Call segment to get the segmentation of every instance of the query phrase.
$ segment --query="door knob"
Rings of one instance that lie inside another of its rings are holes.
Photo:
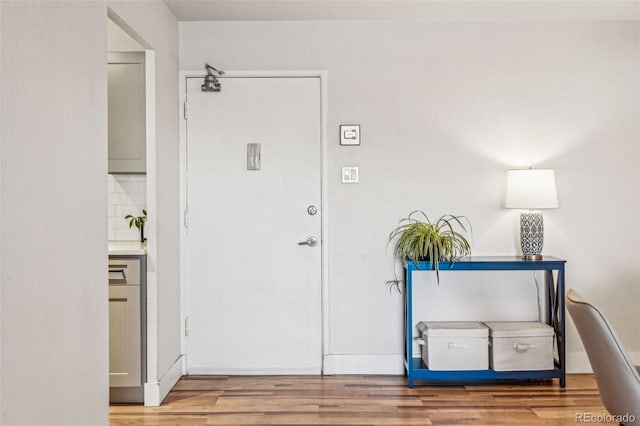
[[[305,241],[299,242],[298,245],[307,245],[311,247],[315,247],[317,245],[318,241],[316,237],[312,236],[311,236]]]

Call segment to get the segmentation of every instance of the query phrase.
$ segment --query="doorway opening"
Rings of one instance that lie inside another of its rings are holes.
[[[155,243],[156,229],[153,217],[156,213],[155,120],[156,111],[155,90],[155,53],[122,19],[109,9],[107,19],[108,57],[106,61],[108,77],[109,170],[108,185],[108,224],[110,285],[109,290],[109,352],[110,394],[112,402],[143,402],[147,405],[159,405],[158,393],[148,387],[157,386],[156,290],[156,252]],[[128,266],[128,256],[139,259],[140,272],[138,278],[132,278],[134,272],[125,273],[127,284],[110,279],[120,271],[116,267],[111,274],[113,256],[120,261],[115,264]],[[131,333],[139,335],[136,344],[122,336]],[[123,297],[123,289],[130,284],[131,298]],[[133,217],[135,224],[144,225],[144,239],[140,228],[129,225]],[[130,305],[125,309],[126,304],[139,306],[135,311]]]

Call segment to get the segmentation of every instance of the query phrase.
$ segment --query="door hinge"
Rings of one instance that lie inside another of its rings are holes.
[[[183,223],[185,228],[188,228],[188,210],[185,210],[184,212]]]
[[[183,104],[183,115],[185,120],[189,119],[188,118],[187,106],[187,102],[185,101]]]
[[[184,332],[185,336],[189,336],[189,318],[190,317],[186,316],[184,322]]]

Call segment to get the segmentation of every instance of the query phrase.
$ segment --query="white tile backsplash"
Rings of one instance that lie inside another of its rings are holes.
[[[108,240],[135,241],[139,241],[140,236],[137,228],[129,228],[128,221],[123,218],[129,214],[134,216],[138,216],[142,214],[142,210],[146,208],[146,175],[128,175],[124,174],[112,175],[108,175]]]

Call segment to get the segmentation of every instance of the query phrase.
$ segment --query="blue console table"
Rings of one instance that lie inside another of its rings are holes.
[[[519,371],[496,371],[492,370],[462,371],[434,371],[427,369],[420,357],[413,357],[412,348],[414,326],[412,312],[412,276],[414,272],[434,270],[429,262],[405,262],[404,267],[405,288],[404,295],[404,336],[405,340],[404,363],[409,388],[413,388],[414,380],[422,380],[432,383],[491,381],[503,379],[517,380],[558,378],[561,387],[565,388],[566,380],[565,334],[565,308],[564,301],[565,289],[564,260],[544,255],[542,260],[532,261],[524,260],[520,257],[467,257],[451,262],[439,262],[439,271],[517,271],[522,270],[545,271],[546,323],[554,328],[558,354],[552,370]],[[554,270],[557,274],[554,279]]]

